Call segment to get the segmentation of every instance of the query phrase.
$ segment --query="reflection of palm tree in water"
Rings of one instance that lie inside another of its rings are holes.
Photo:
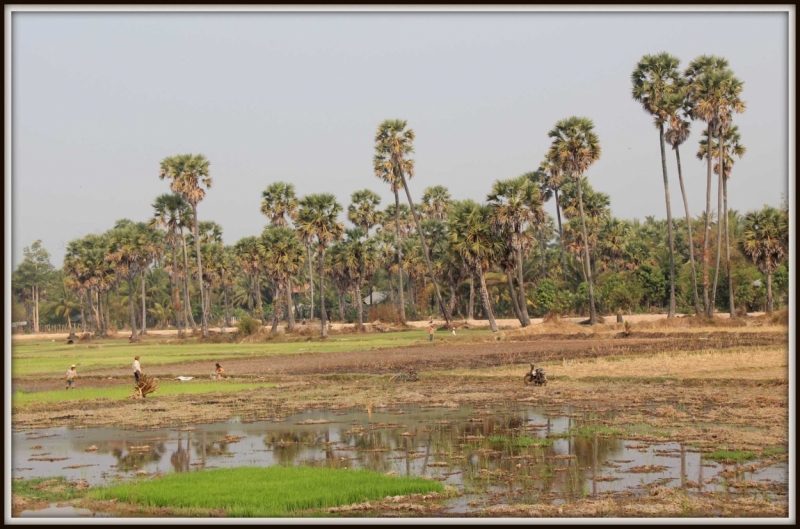
[[[170,459],[174,469],[177,472],[188,472],[190,463],[190,452],[183,447],[182,439],[179,435],[178,440],[178,446],[176,451],[172,455]],[[189,440],[187,436],[187,449],[189,446]]]
[[[126,442],[121,445],[111,448],[110,452],[117,461],[116,466],[117,470],[125,471],[137,469],[142,469],[146,464],[160,461],[163,455],[167,451],[163,442],[158,442],[146,451],[129,451],[125,454],[124,449],[129,447]]]
[[[316,439],[316,432],[309,430],[303,431],[282,431],[268,432],[263,439],[265,446],[272,449],[275,457],[281,464],[285,464],[294,463],[303,448],[303,445],[313,444]]]

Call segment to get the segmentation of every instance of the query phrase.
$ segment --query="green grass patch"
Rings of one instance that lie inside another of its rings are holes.
[[[68,501],[73,499],[85,497],[87,493],[87,489],[79,490],[70,485],[64,477],[58,476],[59,477],[38,478],[18,480],[12,480],[12,493],[35,501],[54,502]]]
[[[716,450],[712,452],[702,454],[702,458],[723,462],[742,462],[752,460],[757,458],[756,454],[752,451],[736,450],[728,450],[722,449],[720,450]]]
[[[12,340],[12,377],[43,374],[54,374],[62,377],[71,364],[77,364],[79,376],[85,370],[104,370],[122,368],[129,370],[135,355],[141,356],[143,371],[147,374],[149,366],[177,364],[200,361],[209,361],[209,368],[201,373],[176,372],[175,375],[208,376],[213,370],[213,362],[218,361],[224,365],[225,360],[235,358],[250,358],[297,354],[357,351],[428,344],[427,328],[387,333],[334,335],[325,340],[314,337],[302,337],[294,335],[279,336],[269,342],[247,343],[199,343],[193,337],[180,342],[174,337],[148,338],[136,343],[129,343],[128,338],[100,339],[68,345],[62,340]],[[448,337],[448,342],[470,342],[470,337],[490,334],[484,330],[467,330],[460,332],[458,337]]]
[[[172,473],[157,479],[95,489],[90,492],[90,498],[119,501],[153,507],[224,509],[227,516],[242,517],[277,517],[297,515],[301,511],[326,508],[382,499],[387,496],[404,495],[415,493],[444,492],[444,486],[439,482],[425,479],[390,476],[365,470],[347,470],[323,468],[275,466],[266,468],[254,467],[242,467],[183,473]]]
[[[572,428],[569,433],[574,436],[587,437],[591,437],[595,435],[615,436],[619,436],[624,433],[620,430],[602,425],[584,425],[584,426]]]
[[[491,435],[487,439],[490,444],[501,445],[516,448],[525,448],[530,446],[545,447],[552,446],[553,442],[551,439],[528,436],[527,435],[515,436]]]
[[[38,392],[29,392],[16,391],[12,396],[12,406],[22,406],[34,403],[55,403],[68,401],[93,400],[104,398],[113,399],[121,399],[128,398],[133,392],[133,384],[132,379],[130,384],[122,384],[117,386],[97,388],[96,387],[80,388]],[[236,382],[223,380],[213,381],[189,381],[185,382],[169,381],[158,381],[158,390],[147,397],[148,401],[164,396],[180,394],[205,394],[219,392],[233,392],[260,388],[275,387],[275,383]]]
[[[768,447],[762,451],[762,456],[767,457],[772,457],[772,456],[785,454],[787,451],[786,447],[778,445],[779,446]]]

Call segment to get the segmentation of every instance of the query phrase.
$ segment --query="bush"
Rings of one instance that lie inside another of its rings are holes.
[[[248,315],[244,315],[237,323],[237,332],[243,336],[248,336],[256,334],[261,330],[261,321]]]
[[[369,315],[367,319],[368,322],[373,322],[378,320],[384,323],[389,323],[396,324],[401,323],[399,313],[393,305],[387,303],[383,303],[369,308]]]

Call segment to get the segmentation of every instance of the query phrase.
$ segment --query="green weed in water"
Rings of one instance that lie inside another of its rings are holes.
[[[753,451],[735,450],[728,450],[723,449],[712,452],[703,454],[702,458],[723,462],[731,461],[732,462],[741,462],[756,459],[756,455]]]

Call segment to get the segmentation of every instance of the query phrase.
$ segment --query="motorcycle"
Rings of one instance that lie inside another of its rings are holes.
[[[525,385],[533,384],[537,386],[543,386],[547,384],[546,373],[544,369],[540,368],[536,368],[532,362],[530,365],[530,371],[524,375],[524,381]]]

